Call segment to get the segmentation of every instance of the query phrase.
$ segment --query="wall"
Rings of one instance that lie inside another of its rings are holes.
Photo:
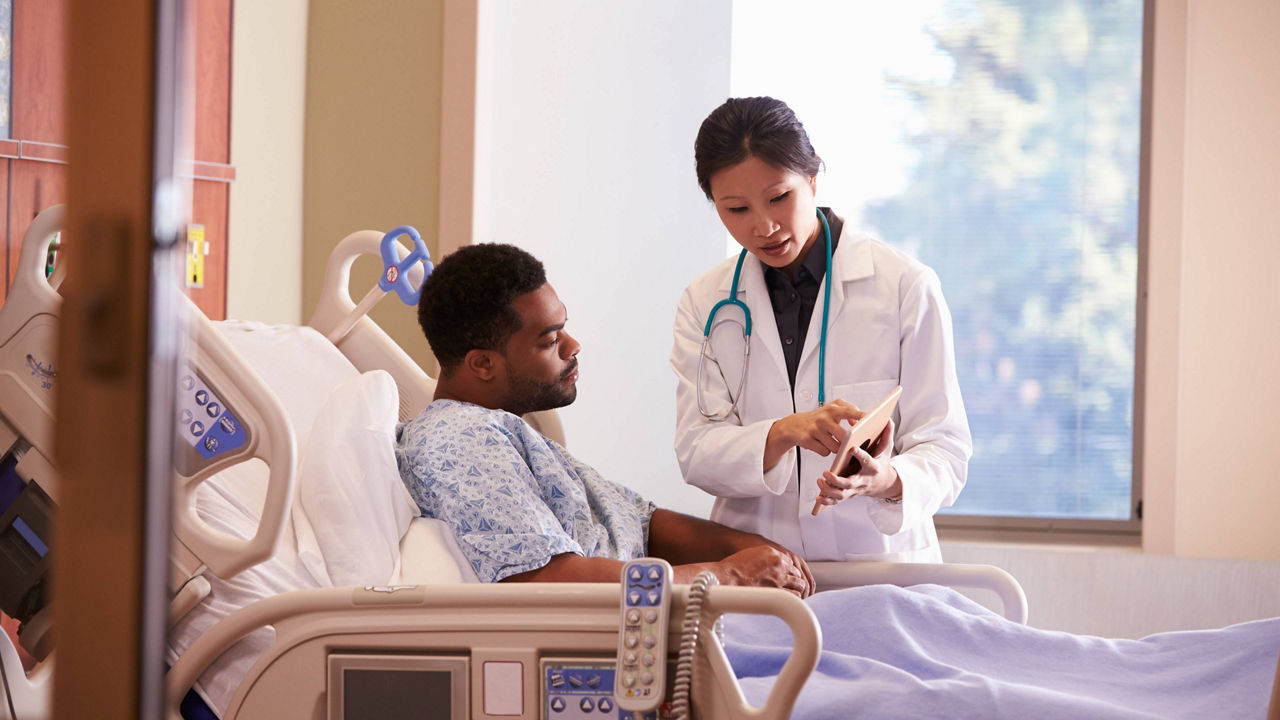
[[[1280,503],[1280,446],[1275,435],[1280,428],[1280,319],[1273,291],[1280,269],[1280,135],[1280,55],[1274,39],[1280,34],[1280,5],[1272,0],[1248,0],[1226,3],[1198,0],[1190,4],[1188,44],[1188,98],[1184,237],[1181,436],[1176,551],[1179,555],[1280,558],[1280,524],[1275,519]]]
[[[695,183],[692,144],[702,118],[727,97],[729,85],[730,0],[690,4],[682,2],[610,3],[574,0],[527,3],[481,0],[479,12],[474,240],[510,242],[528,249],[546,263],[550,282],[568,308],[568,330],[582,343],[578,401],[561,412],[570,449],[607,477],[634,487],[659,504],[706,516],[711,498],[682,484],[674,455],[674,379],[668,364],[676,300],[694,273],[674,269],[673,256],[690,257],[680,267],[705,268],[724,258],[725,232]]]
[[[943,541],[943,553],[947,563],[976,563],[1000,566],[1017,578],[1028,598],[1029,626],[1102,637],[1142,637],[1159,632],[1214,628],[1257,619],[1280,616],[1280,561],[1186,558],[1146,554],[1133,550],[1093,547],[1052,547],[1028,545]],[[993,609],[999,608],[994,595],[978,590],[967,594]]]
[[[405,0],[383,0],[375,3],[311,0],[308,27],[302,274],[302,315],[308,320],[316,302],[326,262],[333,247],[349,233],[365,229],[388,230],[404,223],[418,228],[434,257],[438,247],[434,234],[438,212],[442,61],[442,3]],[[416,314],[389,296],[370,313],[415,360],[434,375],[435,364],[416,324]],[[381,268],[375,259],[358,261],[353,271],[352,294],[357,302],[375,283]]]
[[[1206,0],[1163,0],[1157,4],[1157,20],[1167,20],[1171,46],[1184,45],[1183,58],[1157,55],[1157,83],[1164,67],[1173,84],[1162,86],[1172,107],[1156,99],[1155,129],[1165,131],[1154,139],[1151,256],[1151,324],[1155,333],[1149,345],[1146,456],[1149,463],[1145,495],[1152,500],[1146,524],[1147,550],[1184,556],[1280,559],[1280,525],[1276,522],[1280,485],[1274,478],[1280,465],[1280,445],[1274,438],[1280,426],[1280,374],[1280,323],[1275,316],[1279,307],[1268,291],[1280,271],[1280,202],[1280,146],[1275,129],[1280,118],[1280,54],[1273,39],[1280,33],[1280,4],[1266,0],[1239,0],[1228,4]],[[1182,95],[1186,112],[1176,115],[1178,95]]]
[[[227,317],[285,324],[302,323],[302,298],[303,152],[308,0],[278,0],[271,2],[238,2],[233,4],[231,107],[231,160],[237,175],[230,188]]]

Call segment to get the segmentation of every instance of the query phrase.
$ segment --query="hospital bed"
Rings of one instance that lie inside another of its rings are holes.
[[[347,290],[351,263],[359,254],[380,253],[381,233],[355,233],[338,245],[326,271],[325,296],[307,328],[283,328],[231,322],[216,328],[194,315],[194,379],[248,428],[236,455],[205,463],[190,459],[177,472],[181,500],[177,519],[169,683],[174,707],[190,687],[223,718],[356,717],[362,708],[392,719],[407,709],[433,708],[433,717],[621,717],[611,694],[619,639],[619,586],[598,584],[478,585],[443,523],[416,517],[396,474],[365,472],[396,469],[388,451],[394,421],[414,415],[431,397],[431,381],[352,301]],[[823,637],[810,606],[784,593],[747,588],[710,588],[699,613],[703,629],[724,613],[775,615],[785,624],[787,640],[769,687],[743,687],[724,647],[713,633],[702,632],[696,642],[692,702],[697,717],[790,717],[799,692],[818,663]],[[1025,621],[1026,602],[1015,582],[1000,570],[966,566],[818,563],[813,566],[820,589],[885,582],[948,584],[996,591],[1008,618]],[[0,640],[0,662],[15,716],[25,719],[45,716],[51,659],[25,677],[8,642]],[[680,618],[698,600],[682,585],[671,596],[671,618]],[[531,418],[548,437],[562,434],[554,415]],[[18,406],[0,394],[0,412],[11,426]],[[668,648],[680,647],[681,622],[671,620]],[[58,222],[32,224],[46,231]],[[358,488],[342,488],[355,477]]]

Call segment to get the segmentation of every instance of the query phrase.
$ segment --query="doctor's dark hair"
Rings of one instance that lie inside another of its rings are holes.
[[[442,374],[447,374],[458,366],[470,350],[479,349],[502,351],[510,337],[521,328],[522,319],[512,305],[516,297],[536,290],[546,283],[544,265],[525,250],[507,244],[480,244],[460,248],[443,259],[423,283],[418,306],[418,320],[434,355],[441,365]]]
[[[713,199],[710,185],[711,177],[719,171],[742,162],[749,156],[754,156],[773,166],[794,172],[807,178],[816,175],[823,165],[821,159],[816,153],[802,124],[787,104],[771,97],[750,97],[746,98],[731,98],[711,112],[701,124],[695,142],[695,166],[698,183],[708,199]]]

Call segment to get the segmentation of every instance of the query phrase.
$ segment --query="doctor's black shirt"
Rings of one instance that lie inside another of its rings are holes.
[[[810,247],[808,255],[797,270],[794,282],[790,279],[785,271],[768,266],[764,267],[764,278],[772,306],[791,387],[794,393],[796,376],[804,342],[820,293],[822,280],[827,271],[824,242],[820,236]],[[844,222],[828,208],[818,208],[829,224],[833,256],[838,243]]]

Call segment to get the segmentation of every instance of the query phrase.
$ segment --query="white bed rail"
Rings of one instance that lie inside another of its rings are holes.
[[[237,411],[242,426],[252,429],[246,447],[204,466],[190,476],[176,468],[178,482],[174,500],[174,534],[179,543],[171,549],[171,563],[180,577],[176,582],[184,582],[203,565],[219,577],[229,578],[273,555],[290,514],[295,482],[296,448],[291,421],[279,399],[229,342],[188,298],[181,296],[192,338],[193,365],[229,407]],[[268,465],[267,489],[258,527],[253,537],[244,540],[213,530],[195,511],[194,492],[199,485],[219,471],[250,458],[260,459]],[[186,613],[187,607],[175,609],[174,618]],[[199,593],[193,593],[191,606],[203,596]]]
[[[0,701],[0,718],[16,718],[20,720],[45,720],[52,717],[52,680],[56,655],[52,654],[33,669],[30,675],[26,674],[17,651],[6,634],[0,632]]]
[[[998,567],[974,564],[900,563],[868,561],[848,561],[844,562],[809,562],[818,591],[848,587],[877,584],[890,584],[904,587],[922,584],[936,584],[961,589],[976,589],[990,591],[997,595],[1002,604],[1002,614],[1006,619],[1025,625],[1028,617],[1028,602],[1022,587],[1010,573]]]
[[[24,477],[38,476],[42,488],[57,502],[60,493],[58,476],[52,463],[54,430],[53,403],[57,370],[55,363],[58,318],[60,313],[61,297],[46,278],[45,273],[49,246],[63,226],[65,218],[65,206],[57,205],[43,211],[33,220],[25,234],[12,286],[0,315],[0,422],[8,426],[6,434],[24,437],[30,446],[22,460],[22,465],[35,466]]]
[[[350,295],[350,272],[355,260],[366,254],[381,262],[380,246],[384,234],[370,229],[349,234],[338,243],[328,259],[316,308],[308,324],[328,338],[343,328],[349,328],[334,343],[361,373],[376,369],[386,370],[394,377],[399,393],[400,419],[404,420],[414,416],[432,400],[435,383],[394,340],[372,320],[362,313],[352,322],[357,306]],[[410,281],[420,287],[424,272],[421,264],[415,264],[409,271]],[[401,258],[407,257],[409,251],[397,242],[396,247]]]
[[[519,652],[502,646],[516,641],[532,659],[571,649],[577,653],[607,654],[616,650],[620,585],[591,583],[517,584],[417,586],[390,588],[332,588],[296,591],[264,599],[229,615],[193,643],[168,672],[168,719],[179,720],[179,701],[212,661],[250,632],[269,625],[275,629],[275,640],[242,681],[223,718],[309,718],[325,692],[324,659],[330,648],[386,649],[398,652],[469,647],[475,664],[482,664],[486,652]],[[718,642],[702,635],[694,684],[700,718],[788,718],[798,693],[820,658],[821,632],[810,608],[794,596],[771,589],[716,586],[708,592],[704,606],[705,625],[725,612],[776,615],[788,623],[796,644],[762,708],[748,706]],[[677,617],[683,614],[689,586],[677,586],[671,609]],[[537,698],[531,673],[526,673],[526,697]],[[679,624],[672,623],[673,647],[678,647]]]

